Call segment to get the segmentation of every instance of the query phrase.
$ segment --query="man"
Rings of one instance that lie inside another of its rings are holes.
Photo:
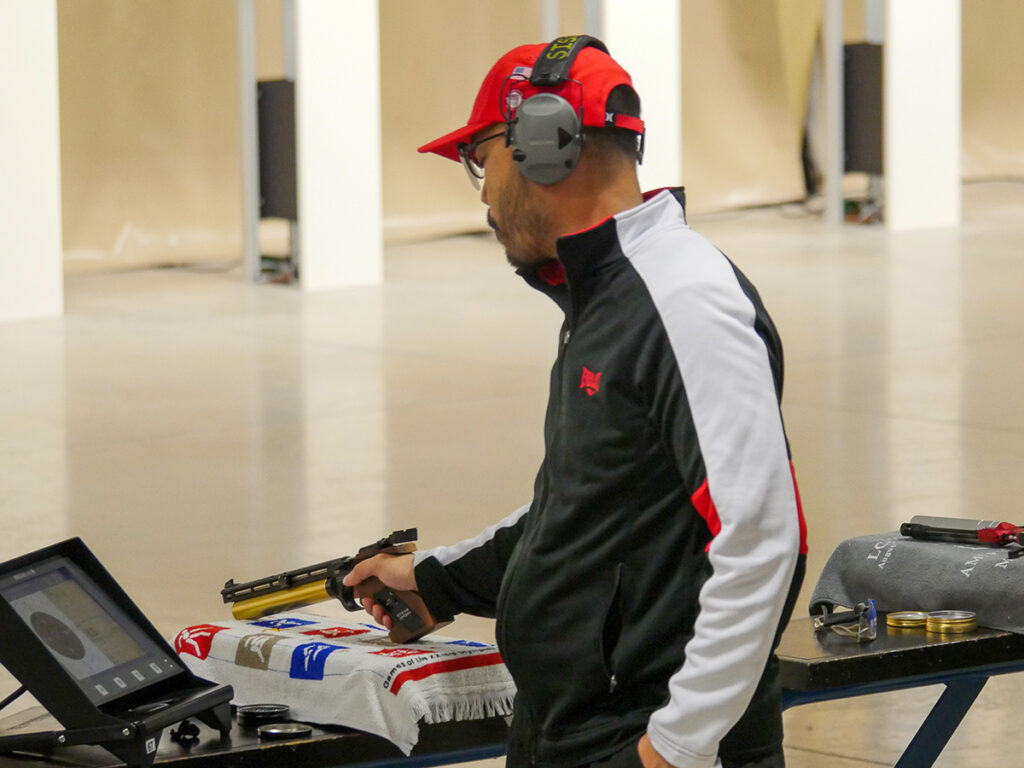
[[[584,36],[517,48],[500,58],[483,82],[467,125],[420,149],[463,161],[473,180],[481,179],[488,220],[520,276],[555,300],[566,314],[552,375],[545,427],[545,454],[530,503],[473,539],[406,557],[382,556],[362,562],[345,581],[353,587],[373,574],[395,589],[417,589],[438,618],[461,612],[496,617],[496,640],[518,688],[507,760],[509,766],[627,765],[743,768],[783,766],[780,694],[773,650],[801,583],[806,538],[781,415],[782,355],[778,335],[753,286],[724,256],[686,226],[682,189],[641,195],[636,173],[644,130],[630,78],[596,41]],[[379,623],[391,621],[369,598],[363,603]]]

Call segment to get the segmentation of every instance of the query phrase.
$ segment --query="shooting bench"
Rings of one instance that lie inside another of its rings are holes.
[[[508,711],[515,688],[493,645],[433,637],[412,648],[396,646],[385,629],[363,624],[347,624],[333,617],[294,613],[252,621],[229,621],[188,626],[169,644],[80,539],[70,539],[0,564],[0,663],[22,684],[0,703],[0,710],[28,691],[40,705],[0,719],[0,766],[62,766],[173,765],[182,768],[327,768],[331,766],[429,766],[503,755],[507,726],[502,714]],[[280,697],[288,701],[290,719],[339,724],[296,731],[278,726],[261,736],[250,716],[241,726],[228,705],[276,702]]]
[[[817,702],[940,684],[946,687],[898,761],[895,768],[925,768],[932,766],[990,676],[1024,671],[1024,636],[984,628],[966,635],[940,636],[919,631],[891,631],[880,615],[877,640],[864,644],[829,633],[815,633],[810,619],[792,620],[778,649],[784,708],[789,708]],[[202,725],[199,741],[188,747],[163,738],[154,765],[163,768],[276,768],[282,764],[303,768],[331,768],[335,766],[417,768],[503,756],[508,725],[503,718],[423,725],[419,741],[408,758],[384,738],[344,728],[315,728],[312,737],[296,741],[260,742],[254,731],[234,724],[229,739],[220,741],[216,732]],[[72,762],[91,768],[108,768],[118,764],[108,753],[96,747],[79,747],[60,752],[61,763],[0,756],[0,768],[55,768]]]
[[[1024,635],[981,628],[973,633],[961,635],[934,635],[921,630],[899,630],[886,627],[884,615],[879,614],[877,640],[864,644],[827,632],[815,632],[810,618],[793,620],[784,634],[778,651],[784,708],[830,700],[940,684],[946,687],[896,764],[896,768],[924,768],[931,767],[991,676],[1024,671]]]
[[[508,725],[503,717],[420,726],[420,738],[411,755],[405,756],[394,744],[383,738],[343,727],[327,728],[314,727],[312,736],[294,741],[260,741],[254,728],[242,728],[235,721],[228,739],[221,740],[217,732],[198,722],[199,736],[195,742],[184,746],[165,736],[161,741],[154,763],[157,768],[331,768],[343,766],[347,768],[414,768],[459,763],[503,756]],[[0,756],[0,768],[67,768],[70,764],[87,768],[112,768],[123,764],[100,747],[68,747],[55,754],[53,762],[46,758],[32,759],[10,755]]]

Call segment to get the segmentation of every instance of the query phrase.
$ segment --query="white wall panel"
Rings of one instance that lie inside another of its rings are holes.
[[[680,185],[683,179],[682,137],[682,105],[680,19],[680,3],[676,0],[645,0],[642,13],[638,12],[637,4],[628,0],[603,0],[601,7],[601,30],[595,33],[607,44],[612,56],[630,73],[635,87],[641,98],[642,114],[647,130],[647,141],[645,157],[639,173],[642,189]]]
[[[901,0],[886,4],[884,89],[885,222],[892,231],[959,226],[961,215],[961,9],[959,0]]]
[[[59,116],[56,1],[0,0],[0,92],[0,214],[0,321],[60,316],[63,310]]]
[[[378,283],[382,278],[381,148],[378,4],[372,0],[297,0],[295,4],[296,66],[296,109],[300,282],[304,291],[317,291],[351,285]]]

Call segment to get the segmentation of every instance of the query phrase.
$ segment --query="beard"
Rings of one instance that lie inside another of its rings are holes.
[[[499,242],[505,247],[506,258],[509,264],[517,269],[537,266],[556,258],[554,243],[548,234],[550,230],[550,217],[546,209],[529,196],[526,183],[517,173],[513,173],[498,195],[496,202],[503,224],[499,225],[488,210],[487,221]]]

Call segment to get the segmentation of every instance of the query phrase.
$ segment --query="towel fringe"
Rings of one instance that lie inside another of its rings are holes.
[[[418,713],[427,724],[455,721],[474,720],[502,716],[507,716],[511,714],[514,695],[505,695],[501,696],[465,696],[455,701],[450,700],[440,701],[434,699],[428,702],[425,711]]]

